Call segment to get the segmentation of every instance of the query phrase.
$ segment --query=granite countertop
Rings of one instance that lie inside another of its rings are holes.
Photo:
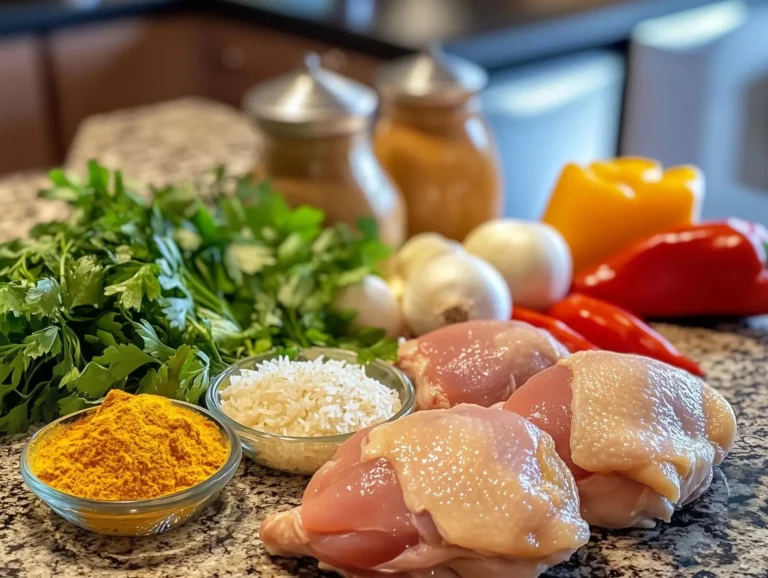
[[[113,18],[193,11],[233,18],[317,39],[340,47],[369,53],[382,58],[398,56],[440,39],[449,50],[490,68],[510,66],[518,63],[589,48],[602,47],[626,41],[634,27],[642,20],[714,3],[718,0],[438,0],[224,0],[107,0],[89,1],[57,0],[13,0],[0,3],[0,35],[45,31],[71,25],[109,20]],[[741,0],[750,4],[766,0]]]
[[[571,560],[549,571],[545,576],[607,578],[738,577],[763,578],[768,574],[768,322],[755,320],[748,324],[701,328],[662,325],[658,328],[684,352],[701,362],[710,384],[722,392],[734,406],[740,430],[737,443],[725,463],[717,469],[709,492],[676,514],[671,522],[650,530],[595,531],[589,544],[578,551]],[[310,578],[320,575],[313,560],[270,559],[258,538],[258,524],[267,514],[297,505],[308,478],[271,472],[245,458],[232,482],[199,519],[159,536],[133,539],[106,537],[86,532],[57,517],[25,487],[19,472],[19,456],[27,436],[0,439],[0,576],[27,578],[68,577],[163,577],[176,578],[258,576],[269,578],[298,576]],[[244,118],[230,109],[198,100],[187,100],[91,119],[79,135],[70,156],[70,169],[80,165],[85,158],[99,152],[110,165],[126,167],[128,175],[155,182],[195,175],[228,159],[239,171],[247,168],[253,153],[253,139]],[[4,238],[23,233],[34,221],[63,216],[61,206],[46,207],[34,201],[34,191],[43,180],[35,174],[0,180],[0,235]],[[130,131],[131,145],[116,137]]]

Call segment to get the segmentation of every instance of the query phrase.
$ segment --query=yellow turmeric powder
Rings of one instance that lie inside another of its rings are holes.
[[[135,396],[119,390],[112,390],[97,411],[73,423],[60,426],[35,444],[30,457],[32,470],[38,478],[53,488],[79,497],[102,500],[137,500],[153,498],[174,493],[204,481],[217,471],[227,459],[230,450],[228,442],[222,435],[217,425],[196,412],[173,404],[167,398],[144,394]]]

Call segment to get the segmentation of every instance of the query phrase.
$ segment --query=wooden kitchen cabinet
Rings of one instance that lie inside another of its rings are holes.
[[[53,79],[61,138],[65,148],[70,144],[81,121],[93,114],[142,105],[175,98],[204,93],[198,59],[200,19],[183,15],[169,17],[147,18],[134,18],[99,24],[74,27],[51,33],[49,40]]]
[[[103,24],[75,27],[52,33],[49,39],[53,80],[62,147],[69,147],[81,121],[93,114],[194,95],[206,96],[240,108],[244,93],[255,84],[290,70],[299,64],[304,54],[311,51],[325,54],[335,51],[340,73],[371,83],[377,59],[359,54],[335,50],[330,45],[266,29],[256,25],[194,15],[178,15],[170,17],[138,18]]]
[[[51,124],[50,120],[48,91],[45,81],[43,61],[43,49],[40,40],[34,36],[21,36],[0,40],[0,173],[21,170],[47,167],[54,159],[54,154]]]
[[[254,85],[295,68],[309,51],[324,55],[324,64],[346,75],[370,84],[378,60],[362,54],[339,50],[328,44],[267,29],[255,24],[191,14],[166,16],[121,19],[116,21],[69,27],[40,36],[25,36],[0,40],[0,173],[52,166],[62,161],[82,121],[92,115],[188,96],[203,96],[241,108],[243,96]]]
[[[315,52],[326,56],[324,63],[345,75],[371,84],[378,59],[358,53],[341,50],[324,43],[267,29],[254,25],[219,19],[205,19],[203,23],[202,30],[200,63],[204,70],[204,81],[207,96],[240,108],[244,94],[255,84],[289,71],[299,65],[307,52]]]

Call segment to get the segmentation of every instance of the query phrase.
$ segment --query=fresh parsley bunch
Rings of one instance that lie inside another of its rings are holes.
[[[376,358],[395,359],[397,344],[372,327],[350,335],[347,330],[354,312],[336,312],[331,305],[339,290],[371,273],[390,251],[379,240],[374,221],[361,221],[358,234],[343,225],[323,228],[324,212],[307,206],[292,209],[266,183],[256,184],[248,178],[229,178],[221,169],[198,183],[169,186],[155,190],[151,203],[125,187],[120,171],[113,173],[91,161],[84,185],[70,180],[58,169],[49,174],[54,187],[41,192],[42,197],[66,200],[74,209],[71,220],[39,225],[31,231],[31,239],[0,243],[0,433],[23,432],[31,423],[47,421],[97,403],[113,388],[198,402],[215,374],[237,359],[277,348],[287,351],[314,345],[342,347],[357,350],[363,362]]]

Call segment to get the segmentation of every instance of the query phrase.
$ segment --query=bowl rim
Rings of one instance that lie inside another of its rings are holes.
[[[274,358],[277,352],[273,349],[262,354],[245,358],[234,363],[215,376],[206,393],[206,406],[219,418],[226,423],[236,432],[243,431],[249,435],[266,440],[275,440],[279,441],[326,444],[340,443],[347,440],[360,430],[353,432],[328,436],[290,436],[261,431],[242,424],[227,415],[222,409],[220,403],[219,386],[223,380],[235,371],[253,363]],[[406,398],[399,411],[378,425],[393,422],[412,413],[415,407],[416,394],[414,385],[406,375],[396,367],[376,358],[371,364],[391,373],[403,383],[406,394]],[[358,354],[354,351],[339,348],[319,347],[299,348],[299,355],[307,351],[317,352],[322,355],[329,354],[350,358],[345,360],[360,365],[351,358]]]
[[[199,495],[206,495],[214,493],[219,484],[228,482],[234,474],[242,458],[242,446],[239,438],[231,428],[207,409],[200,406],[179,400],[169,399],[174,404],[198,412],[218,426],[227,436],[230,448],[227,458],[217,471],[204,480],[188,488],[173,493],[152,498],[137,500],[103,500],[81,497],[58,490],[39,479],[31,467],[30,456],[33,446],[44,435],[63,423],[96,411],[101,407],[101,402],[97,405],[63,416],[41,428],[25,443],[20,459],[20,468],[22,477],[29,488],[40,498],[62,500],[74,505],[101,511],[117,510],[121,514],[127,508],[137,511],[154,509],[182,504]]]

